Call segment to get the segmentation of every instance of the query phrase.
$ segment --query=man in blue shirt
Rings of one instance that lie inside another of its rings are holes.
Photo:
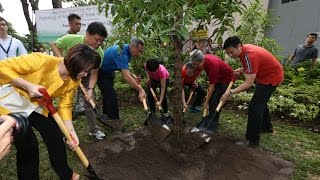
[[[105,50],[102,65],[99,71],[98,82],[97,84],[101,91],[103,100],[103,109],[104,119],[106,123],[112,126],[117,129],[121,129],[121,123],[119,119],[119,112],[118,108],[117,95],[115,90],[113,86],[114,84],[115,71],[119,70],[124,78],[130,85],[132,87],[138,91],[140,100],[141,101],[146,98],[146,94],[143,88],[139,85],[135,79],[131,74],[129,69],[129,65],[131,58],[137,58],[143,53],[144,49],[144,41],[141,39],[135,37],[131,39],[130,44],[125,44],[120,51],[118,45],[111,46]]]

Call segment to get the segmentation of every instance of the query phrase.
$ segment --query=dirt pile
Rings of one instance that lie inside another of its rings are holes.
[[[128,180],[149,180],[153,179],[178,180],[176,179],[191,180],[195,179],[204,180],[210,179],[225,180],[233,180],[231,179],[244,180],[258,179],[261,180],[289,180],[293,170],[293,165],[289,162],[278,158],[258,148],[252,148],[240,147],[234,144],[232,139],[218,134],[207,144],[203,143],[192,134],[187,134],[184,142],[184,153],[179,153],[170,139],[160,145],[154,140],[146,129],[140,129],[132,132],[115,135],[103,141],[83,145],[84,150],[98,175],[106,179],[115,180],[121,179]]]

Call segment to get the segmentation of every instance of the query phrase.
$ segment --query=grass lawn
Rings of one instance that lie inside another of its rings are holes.
[[[293,179],[299,180],[304,179],[320,179],[320,136],[303,128],[292,126],[278,122],[273,122],[275,134],[263,134],[260,143],[262,148],[269,151],[277,156],[292,162],[295,164],[295,169]],[[244,137],[246,126],[246,116],[236,114],[235,111],[225,111],[221,113],[219,132],[239,139]],[[125,127],[128,131],[141,126],[145,118],[143,107],[142,106],[130,106],[121,109],[121,118],[125,120]],[[15,158],[15,148],[12,147],[10,154],[0,161],[0,180],[12,180],[17,179],[16,175]],[[40,146],[40,175],[41,179],[57,179],[50,165],[46,148],[38,137]],[[88,127],[87,122],[84,117],[80,117],[74,122],[82,147],[85,142],[97,141],[88,135]],[[83,167],[75,153],[68,151],[70,166],[79,172]],[[192,125],[201,120],[201,114],[187,113],[186,118],[187,122]],[[101,128],[107,135],[111,135],[113,132],[106,128]]]

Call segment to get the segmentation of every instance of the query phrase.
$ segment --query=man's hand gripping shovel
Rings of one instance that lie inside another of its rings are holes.
[[[52,103],[52,100],[46,89],[40,87],[39,92],[43,94],[43,96],[38,98],[37,99],[38,103],[43,106],[47,107],[47,108],[54,119],[58,125],[60,129],[67,139],[70,142],[74,141],[73,136],[72,138],[71,134],[68,129],[65,125],[63,121],[57,112],[55,108]],[[89,174],[90,175],[84,175],[87,177],[92,180],[104,180],[100,178],[99,178],[96,173],[92,167],[90,163],[79,146],[74,149],[74,150],[80,159],[83,164],[86,168]]]

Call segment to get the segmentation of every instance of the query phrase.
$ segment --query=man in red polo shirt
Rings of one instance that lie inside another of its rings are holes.
[[[235,143],[242,146],[249,146],[253,147],[259,145],[260,137],[260,132],[273,132],[269,110],[267,104],[272,94],[275,90],[277,86],[283,82],[284,76],[282,65],[279,62],[272,54],[265,49],[261,47],[249,44],[242,44],[241,40],[238,37],[234,36],[225,40],[223,47],[226,53],[233,58],[240,58],[243,68],[236,69],[236,73],[240,74],[242,71],[245,75],[245,82],[223,95],[221,99],[222,101],[226,101],[233,94],[241,92],[246,90],[253,86],[254,82],[256,84],[254,94],[250,102],[248,110],[248,119],[246,135],[246,140]]]
[[[201,87],[201,85],[196,82],[196,80],[201,73],[202,72],[202,68],[195,68],[195,66],[191,65],[193,64],[189,62],[182,66],[182,78],[183,86],[188,86],[188,87],[192,88],[195,93],[196,93],[196,97],[194,101],[190,107],[190,112],[200,112],[200,107],[206,95],[206,91]],[[187,106],[185,98],[185,94],[184,87],[182,89],[182,99],[184,107],[188,107]]]
[[[213,125],[206,130],[214,132],[217,129],[219,116],[220,115],[220,111],[216,113],[215,110],[219,102],[221,97],[225,92],[230,82],[233,78],[234,73],[232,68],[221,59],[216,56],[209,54],[204,55],[201,51],[196,49],[190,53],[190,62],[197,68],[203,69],[208,77],[209,81],[209,85],[206,99],[204,105],[205,110],[209,108],[209,117],[215,118],[212,124]],[[201,125],[201,121],[197,126],[198,129]]]

